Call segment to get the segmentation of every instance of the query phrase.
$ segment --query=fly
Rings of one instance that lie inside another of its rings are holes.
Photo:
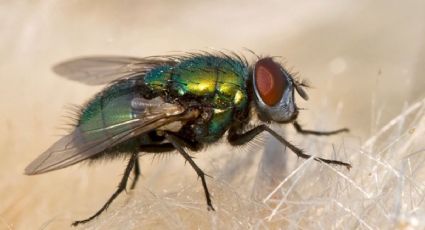
[[[93,215],[86,219],[73,222],[74,226],[90,221],[101,214],[126,187],[130,173],[134,174],[131,189],[135,187],[140,174],[138,154],[142,152],[157,153],[176,151],[191,165],[201,179],[208,209],[214,211],[204,173],[185,150],[199,151],[205,146],[216,142],[225,135],[230,145],[237,146],[249,142],[262,132],[267,132],[290,149],[299,157],[306,159],[311,157],[271,129],[268,124],[272,123],[287,124],[291,123],[300,134],[331,135],[349,131],[345,128],[329,132],[305,130],[297,123],[298,109],[295,103],[295,91],[304,99],[308,100],[304,84],[295,80],[283,66],[271,57],[258,57],[254,63],[249,63],[245,57],[235,54],[200,52],[169,56],[155,56],[140,58],[113,56],[99,56],[78,58],[60,63],[53,68],[57,74],[68,79],[91,85],[109,84],[108,86],[96,95],[83,107],[78,115],[73,131],[60,139],[26,167],[25,171],[27,175],[39,174],[67,167],[82,161],[127,154],[129,159],[118,188],[102,207]],[[352,168],[350,164],[340,161],[315,157],[315,161]],[[247,131],[248,124],[256,116],[263,123]]]

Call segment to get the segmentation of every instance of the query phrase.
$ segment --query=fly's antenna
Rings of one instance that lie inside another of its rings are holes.
[[[308,100],[310,98],[304,89],[305,88],[311,88],[309,83],[305,80],[302,80],[294,79],[294,85],[297,92],[304,100]]]

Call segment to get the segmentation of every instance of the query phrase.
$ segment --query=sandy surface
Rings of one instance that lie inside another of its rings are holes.
[[[346,126],[353,130],[350,134],[329,138],[303,138],[288,130],[289,139],[312,152],[316,151],[328,157],[348,160],[355,165],[351,173],[337,167],[337,173],[328,167],[296,159],[293,154],[278,158],[273,166],[261,153],[261,146],[269,140],[245,148],[229,150],[226,146],[214,146],[197,155],[197,161],[214,179],[208,180],[218,212],[213,214],[206,211],[200,183],[190,168],[177,156],[162,158],[141,158],[143,177],[135,191],[122,195],[104,216],[86,227],[95,229],[186,228],[216,229],[279,228],[352,228],[423,227],[423,222],[415,223],[424,212],[424,155],[422,105],[413,108],[411,114],[403,115],[404,111],[425,97],[425,5],[424,1],[361,3],[357,1],[299,1],[295,4],[288,1],[239,1],[216,3],[208,1],[107,1],[0,1],[0,96],[1,127],[0,135],[0,229],[66,229],[72,220],[88,216],[99,208],[117,185],[125,163],[121,160],[90,166],[82,165],[35,177],[23,176],[23,170],[29,162],[53,143],[64,131],[60,129],[67,120],[61,118],[69,104],[81,104],[100,89],[68,81],[54,75],[51,70],[52,64],[77,56],[99,54],[142,56],[164,54],[171,51],[190,51],[214,48],[241,51],[246,47],[262,55],[280,56],[289,68],[311,83],[310,101],[305,102],[298,98],[298,104],[307,109],[300,115],[300,122],[309,128],[330,129]],[[263,199],[300,164],[303,170],[284,190],[293,193],[273,197],[277,202]],[[402,117],[388,129],[392,135],[376,136],[380,129],[397,116]],[[368,162],[362,152],[376,159],[384,159],[384,163],[377,161]],[[274,176],[263,177],[269,167]],[[350,189],[358,191],[357,195],[349,194]],[[279,214],[271,214],[276,206]],[[287,157],[290,164],[282,164]],[[402,193],[402,199],[393,200]]]

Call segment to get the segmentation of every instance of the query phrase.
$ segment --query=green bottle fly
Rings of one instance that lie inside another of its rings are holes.
[[[301,158],[311,158],[267,126],[271,122],[283,124],[292,123],[297,131],[303,134],[322,135],[330,135],[348,131],[344,129],[326,132],[305,130],[296,122],[298,111],[295,101],[295,91],[305,100],[309,98],[304,90],[305,84],[297,81],[286,70],[283,66],[270,57],[257,57],[254,63],[250,64],[245,57],[235,54],[199,52],[201,53],[167,56],[154,56],[142,58],[107,56],[79,58],[64,62],[54,67],[55,72],[69,79],[92,85],[109,84],[106,88],[93,97],[80,111],[73,131],[59,140],[26,167],[25,173],[29,175],[39,174],[67,167],[82,161],[108,157],[128,156],[130,159],[118,188],[101,209],[92,216],[84,220],[74,222],[73,225],[85,223],[100,215],[126,187],[131,171],[135,176],[130,188],[134,188],[140,174],[138,158],[140,152],[150,153],[177,152],[183,156],[201,178],[209,211],[214,210],[203,171],[199,168],[185,149],[199,151],[206,145],[215,143],[221,138],[226,136],[229,143],[235,146],[247,143],[264,131],[269,133]],[[314,159],[326,163],[351,167],[349,163],[321,158]],[[255,115],[262,124],[251,127],[250,122]]]

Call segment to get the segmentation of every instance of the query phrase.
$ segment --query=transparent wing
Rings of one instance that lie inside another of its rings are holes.
[[[167,103],[163,103],[161,99],[157,98],[152,100],[141,99],[133,103],[138,111],[143,111],[135,118],[124,122],[100,129],[94,129],[87,131],[83,131],[80,127],[76,127],[74,131],[63,137],[54,144],[26,167],[25,174],[30,175],[39,174],[63,168],[74,164],[91,157],[107,149],[125,141],[131,138],[175,121],[191,119],[197,115],[193,112],[185,112],[182,106]]]
[[[177,61],[173,56],[153,56],[144,58],[140,58],[120,56],[93,56],[91,57],[83,57],[74,59],[57,64],[53,67],[53,71],[59,75],[70,80],[76,81],[90,85],[97,85],[106,84],[112,81],[134,75],[140,73],[144,73],[159,65],[174,65]]]

